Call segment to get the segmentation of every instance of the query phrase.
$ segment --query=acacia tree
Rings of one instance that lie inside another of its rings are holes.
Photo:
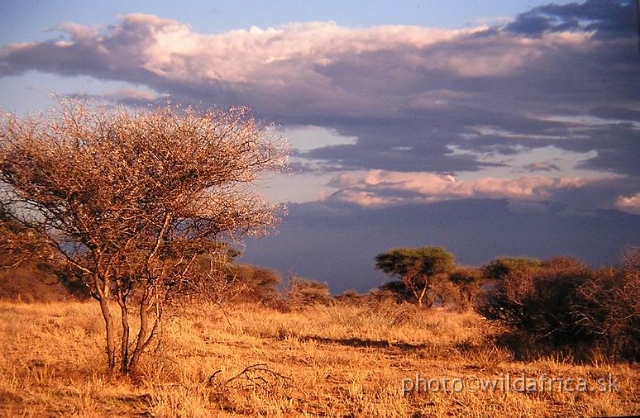
[[[429,290],[434,294],[434,287],[436,279],[445,273],[449,272],[455,265],[455,257],[445,249],[441,247],[424,247],[420,248],[396,248],[380,254],[375,258],[376,264],[376,268],[392,276],[398,276],[407,289],[411,291],[415,298],[419,307],[423,307],[423,302]],[[427,304],[431,306],[435,300],[433,300]]]
[[[220,242],[232,242],[246,235],[267,232],[278,219],[279,207],[269,203],[250,186],[262,172],[283,169],[287,153],[284,142],[251,116],[245,108],[199,112],[194,109],[169,105],[152,109],[109,108],[77,100],[63,100],[48,114],[21,118],[12,113],[2,113],[0,128],[0,186],[3,208],[12,219],[35,232],[76,271],[94,299],[98,300],[106,329],[106,351],[108,370],[126,374],[135,370],[142,354],[158,334],[165,298],[190,279],[197,256],[221,250]],[[116,301],[121,313],[121,338],[119,352],[116,347],[116,325],[112,312],[111,299]],[[129,314],[138,315],[139,328],[132,330]]]

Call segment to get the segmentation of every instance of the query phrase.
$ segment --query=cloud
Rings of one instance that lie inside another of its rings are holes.
[[[515,178],[495,178],[489,177],[472,180],[459,180],[450,175],[440,175],[433,173],[424,173],[391,172],[379,170],[372,170],[359,177],[346,173],[340,174],[332,179],[329,186],[341,189],[331,197],[335,200],[351,203],[362,207],[375,208],[411,204],[421,204],[449,200],[474,199],[506,199],[514,201],[537,202],[551,201],[557,192],[569,189],[579,189],[593,183],[609,182],[621,178],[616,176],[611,177],[558,177],[526,176]]]
[[[560,167],[557,165],[552,163],[544,162],[535,162],[529,164],[525,166],[526,169],[532,172],[543,172],[560,171]]]
[[[161,99],[157,93],[149,91],[140,89],[130,88],[122,88],[111,92],[104,93],[103,97],[109,99],[116,101],[127,101],[136,102],[136,101],[145,102],[143,101],[152,102],[157,101]]]
[[[634,195],[630,196],[621,196],[617,199],[615,203],[615,207],[623,211],[636,214],[640,214],[640,192]]]
[[[260,116],[293,126],[319,126],[355,141],[303,150],[296,156],[319,170],[379,170],[405,172],[482,172],[517,163],[486,159],[486,155],[516,156],[524,150],[553,146],[566,152],[594,154],[579,168],[628,175],[640,175],[638,132],[640,128],[637,40],[632,28],[632,1],[590,0],[582,4],[550,5],[532,9],[508,24],[455,30],[395,25],[348,29],[332,22],[289,23],[280,27],[239,29],[221,33],[198,33],[182,22],[144,14],[122,15],[114,25],[100,27],[63,23],[57,27],[61,35],[47,41],[5,45],[0,51],[0,77],[24,74],[29,71],[121,81],[145,87],[145,94],[109,96],[127,103],[139,103],[169,94],[177,101],[207,105],[248,105]],[[545,170],[526,164],[513,170]]]
[[[530,11],[522,14],[513,22],[508,25],[507,29],[516,33],[531,35],[540,35],[546,32],[593,31],[600,37],[627,37],[634,34],[636,30],[636,6],[632,0],[619,1],[613,0],[588,0],[581,4],[573,3],[562,5],[551,4],[534,8]]]

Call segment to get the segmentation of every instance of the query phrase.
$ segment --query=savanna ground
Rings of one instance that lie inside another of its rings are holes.
[[[407,416],[615,416],[640,414],[639,365],[598,362],[580,364],[558,357],[525,362],[516,361],[509,351],[496,345],[493,338],[501,331],[474,313],[446,312],[438,309],[418,312],[413,305],[346,306],[314,307],[286,313],[254,305],[227,306],[224,311],[215,305],[192,305],[166,317],[161,344],[146,356],[138,374],[130,378],[110,378],[105,374],[104,326],[97,304],[77,302],[27,303],[4,301],[0,303],[0,415],[7,416],[185,416],[325,416],[332,417]],[[614,379],[619,390],[569,393],[558,389],[535,392],[518,392],[511,390],[478,391],[402,393],[402,379],[416,379],[416,374],[425,379],[521,377],[583,378],[594,388],[598,379]]]

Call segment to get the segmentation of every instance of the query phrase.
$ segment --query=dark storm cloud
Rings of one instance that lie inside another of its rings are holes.
[[[636,121],[640,120],[640,110],[634,109],[625,108],[609,106],[605,105],[592,109],[590,113],[593,116],[602,118],[607,119],[618,119],[623,120]]]
[[[417,149],[413,146],[404,148],[400,147],[375,149],[371,146],[367,146],[361,143],[357,145],[336,145],[319,148],[302,155],[303,157],[336,162],[343,170],[381,169],[395,171],[428,171],[445,172],[454,170],[459,171],[476,171],[484,167],[500,165],[493,163],[483,163],[468,155],[451,155],[450,151],[433,147],[429,149]]]
[[[588,0],[581,4],[573,3],[565,5],[557,5],[553,4],[537,7],[528,12],[522,14],[513,22],[507,26],[508,30],[518,33],[529,35],[540,35],[548,31],[569,31],[573,30],[596,31],[597,36],[602,38],[615,37],[626,37],[633,36],[637,29],[637,10],[635,2],[631,0],[620,1],[612,0]]]
[[[638,186],[640,183],[640,176],[636,175],[621,178],[591,182],[580,188],[569,188],[559,189],[555,191],[552,201],[559,205],[565,205],[569,202],[572,208],[585,211],[593,211],[602,208],[612,208],[625,209],[620,201],[626,197],[633,197],[638,191]],[[637,206],[631,213],[640,214],[640,206]]]
[[[494,164],[478,162],[472,155],[455,155],[449,146],[458,143],[463,130],[452,127],[447,119],[456,117],[455,112],[435,112],[424,117],[386,118],[372,120],[365,124],[359,121],[351,123],[341,123],[334,125],[336,131],[345,136],[354,136],[358,138],[355,144],[333,145],[314,149],[300,155],[303,157],[334,162],[351,169],[380,169],[398,171],[475,171]]]

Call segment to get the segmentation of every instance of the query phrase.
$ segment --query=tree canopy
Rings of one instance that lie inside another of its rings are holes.
[[[512,273],[528,269],[532,269],[540,267],[541,261],[533,258],[525,257],[499,256],[485,264],[482,268],[483,273],[487,278],[495,280],[502,280]]]
[[[405,285],[415,296],[419,306],[423,306],[423,301],[428,291],[432,288],[434,279],[439,275],[451,271],[455,264],[455,256],[442,247],[422,247],[420,248],[396,248],[380,254],[375,258],[376,264],[376,268],[391,276],[398,276]]]

